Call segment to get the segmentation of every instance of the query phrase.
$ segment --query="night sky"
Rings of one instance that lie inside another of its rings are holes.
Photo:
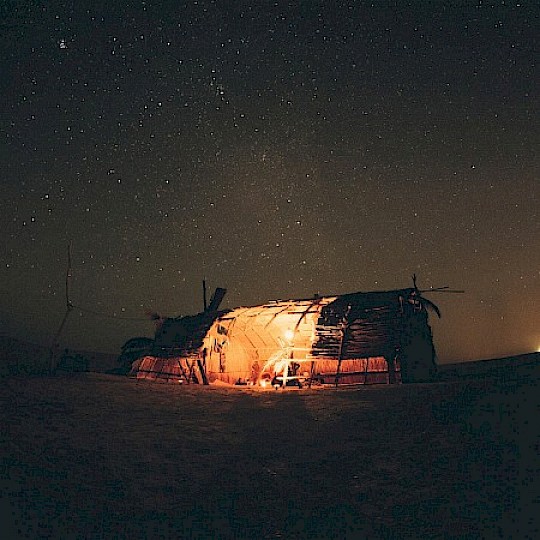
[[[5,0],[0,4],[0,131],[2,263],[0,269],[0,320],[3,334],[49,345],[65,311],[64,284],[67,245],[72,240],[72,300],[75,306],[62,337],[62,346],[116,352],[128,337],[153,334],[153,324],[144,316],[147,309],[166,315],[192,314],[202,309],[201,281],[229,288],[223,307],[258,304],[274,299],[409,287],[416,272],[420,288],[449,286],[467,293],[426,295],[443,311],[440,322],[431,317],[439,361],[484,358],[540,349],[540,157],[538,74],[540,3],[536,1],[304,1],[300,2],[232,1],[103,1]]]

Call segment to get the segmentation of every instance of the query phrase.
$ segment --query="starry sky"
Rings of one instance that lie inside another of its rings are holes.
[[[269,300],[409,287],[416,272],[420,288],[451,286],[465,294],[426,294],[442,310],[442,320],[431,319],[440,362],[485,358],[540,349],[540,157],[538,74],[540,5],[537,1],[266,1],[6,0],[0,4],[0,145],[2,260],[0,271],[0,320],[3,334],[49,345],[65,311],[64,285],[68,242],[72,242],[71,314],[61,339],[62,345],[116,353],[128,337],[154,334],[146,309],[167,315],[192,314],[202,309],[201,281],[229,289],[223,307],[258,304]]]

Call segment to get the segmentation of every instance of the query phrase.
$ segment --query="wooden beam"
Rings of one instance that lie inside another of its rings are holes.
[[[285,389],[287,382],[288,373],[289,361],[289,353],[287,353],[287,356],[286,361],[284,365],[283,376],[283,388]]]
[[[349,313],[351,309],[351,305],[348,305],[347,309],[343,317],[341,324],[341,337],[339,346],[338,363],[335,379],[335,385],[337,389],[337,385],[338,387],[340,373],[341,365],[343,358],[343,347],[346,330],[347,322],[347,318]]]
[[[313,379],[315,365],[315,361],[313,359],[311,362],[310,376],[309,383],[308,387],[311,388]]]
[[[395,372],[394,359],[392,355],[388,355],[384,357],[386,362],[387,362],[388,368],[388,380],[389,384],[395,384],[396,382],[396,376]]]
[[[56,368],[55,356],[61,334],[69,316],[74,307],[70,299],[70,289],[72,274],[71,249],[71,243],[69,243],[67,249],[67,266],[65,278],[65,291],[66,311],[62,321],[52,341],[49,353],[49,371],[51,374],[55,372]]]
[[[177,361],[181,372],[184,378],[189,385],[189,383],[188,378],[185,371],[183,366],[182,365],[181,359],[180,357]]]
[[[202,381],[204,385],[208,385],[209,383],[207,377],[205,368],[202,361],[200,357],[197,357],[197,362]]]

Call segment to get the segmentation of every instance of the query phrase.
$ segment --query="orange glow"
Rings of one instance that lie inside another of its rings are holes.
[[[285,339],[289,342],[293,342],[292,341],[294,337],[294,333],[293,330],[289,329],[287,329],[284,334]]]

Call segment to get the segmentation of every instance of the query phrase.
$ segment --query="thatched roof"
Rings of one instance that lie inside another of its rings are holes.
[[[335,356],[336,340],[340,339],[343,323],[349,323],[342,353],[344,358],[374,355],[393,347],[397,341],[401,326],[395,322],[404,316],[425,310],[424,300],[414,288],[386,291],[363,292],[329,296],[317,296],[307,299],[278,300],[259,305],[220,311],[206,311],[193,316],[166,319],[156,334],[154,353],[162,356],[187,355],[196,354],[203,344],[203,340],[214,323],[221,323],[225,333],[234,326],[245,326],[257,320],[257,326],[266,330],[279,321],[279,326],[296,332],[306,317],[316,318],[318,340],[313,343],[313,356]],[[266,332],[258,331],[257,338],[259,347],[273,347],[280,337],[270,331]]]

